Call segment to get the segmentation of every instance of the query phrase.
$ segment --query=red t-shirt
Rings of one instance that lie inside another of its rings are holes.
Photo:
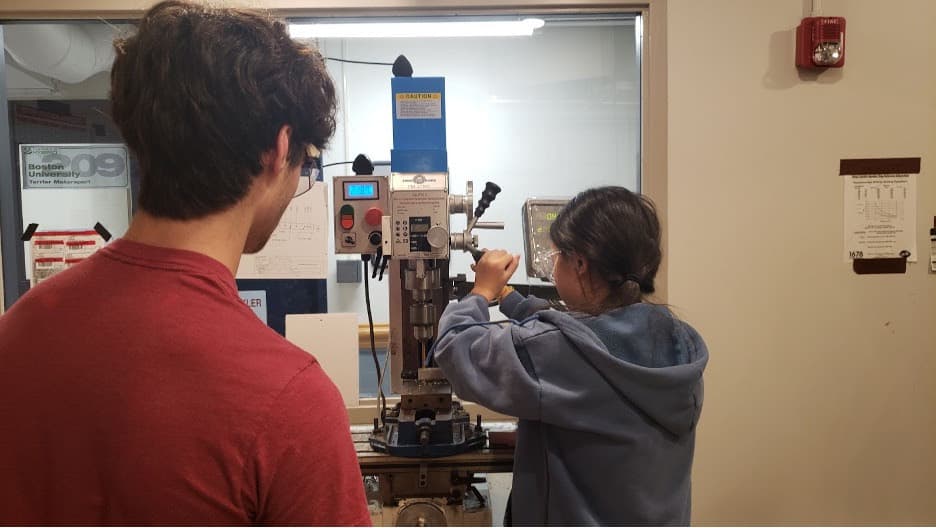
[[[322,524],[331,525],[370,524],[361,475],[350,435],[347,414],[338,391],[314,358],[269,329],[240,301],[233,276],[221,263],[201,254],[117,240],[82,263],[32,289],[0,318],[0,524]]]

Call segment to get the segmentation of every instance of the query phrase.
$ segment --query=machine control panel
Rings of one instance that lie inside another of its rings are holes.
[[[569,199],[540,199],[532,198],[525,201],[522,207],[523,230],[526,267],[527,275],[532,278],[546,279],[550,274],[552,267],[552,263],[548,256],[552,249],[549,233],[551,225],[561,210],[567,203]]]
[[[335,246],[336,254],[374,254],[381,246],[383,237],[381,222],[383,215],[389,214],[387,180],[385,176],[342,176],[333,178],[333,195],[335,215]]]
[[[450,235],[450,218],[447,173],[413,174],[395,173],[391,175],[390,226],[392,230],[391,253],[394,258],[411,259],[445,259],[449,257]]]

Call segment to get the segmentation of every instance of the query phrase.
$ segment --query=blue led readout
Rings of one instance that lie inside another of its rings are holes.
[[[347,182],[344,189],[345,199],[348,200],[378,199],[377,182]]]

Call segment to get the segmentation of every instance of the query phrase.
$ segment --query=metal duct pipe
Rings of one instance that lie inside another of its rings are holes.
[[[72,84],[81,82],[98,73],[109,70],[114,59],[113,42],[115,31],[111,26],[100,24],[14,24],[4,26],[4,40],[6,50],[15,61],[27,70]]]

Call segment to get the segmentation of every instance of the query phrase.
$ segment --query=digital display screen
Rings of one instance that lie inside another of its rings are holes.
[[[410,229],[410,233],[427,233],[430,227],[429,224],[411,224]]]
[[[368,181],[364,182],[344,182],[344,200],[369,200],[378,198],[378,185],[376,181]]]
[[[529,199],[524,204],[523,209],[524,247],[527,273],[529,277],[547,280],[553,268],[553,261],[549,257],[552,247],[550,237],[550,227],[556,220],[568,201],[564,199]]]

